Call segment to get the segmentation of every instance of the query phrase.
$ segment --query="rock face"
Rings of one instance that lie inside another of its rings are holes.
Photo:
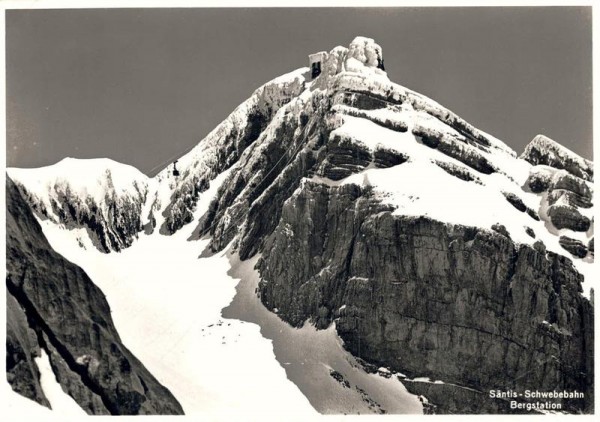
[[[7,379],[13,390],[20,394],[33,400],[42,405],[49,407],[50,405],[43,391],[39,381],[40,375],[38,368],[33,359],[40,356],[40,348],[37,341],[36,333],[29,327],[26,314],[14,297],[7,293],[7,324],[6,347],[6,359]]]
[[[525,189],[541,195],[540,208],[542,217],[556,231],[570,231],[569,236],[561,235],[559,239],[560,246],[577,258],[583,258],[587,256],[587,249],[585,244],[590,242],[589,236],[593,229],[593,214],[591,210],[593,203],[593,188],[588,179],[593,181],[593,170],[591,163],[587,163],[586,172],[576,170],[573,166],[580,161],[571,152],[569,171],[565,170],[562,162],[550,161],[559,168],[542,165],[537,165],[531,168],[529,175],[525,183]],[[537,151],[539,143],[536,138],[532,142],[533,146],[528,146],[525,151]],[[575,239],[571,235],[578,235],[581,239]],[[573,175],[578,174],[583,177]],[[585,237],[580,236],[585,233]]]
[[[545,138],[535,138],[521,158],[501,141],[481,131],[431,99],[391,82],[382,67],[382,49],[372,40],[360,37],[350,44],[319,55],[320,73],[312,75],[305,67],[263,85],[178,164],[181,176],[175,179],[166,168],[149,183],[140,225],[168,236],[189,222],[197,226],[196,234],[210,238],[209,250],[218,251],[229,246],[244,259],[260,254],[257,267],[261,277],[258,292],[263,304],[295,327],[309,322],[323,329],[334,323],[348,350],[368,362],[413,376],[443,380],[445,384],[404,383],[411,391],[427,396],[429,409],[439,413],[511,412],[506,403],[484,400],[489,389],[577,390],[586,393],[583,400],[565,400],[562,407],[569,412],[593,412],[593,306],[582,286],[591,253],[583,261],[579,243],[559,239],[563,236],[587,246],[593,235],[593,164]],[[197,215],[198,200],[219,174],[222,179],[216,198],[203,215]],[[36,191],[24,181],[23,191]],[[36,199],[26,198],[35,210]]]
[[[49,219],[68,228],[84,228],[94,246],[103,252],[117,251],[130,246],[143,228],[143,207],[149,193],[147,177],[133,167],[121,164],[105,159],[81,160],[67,158],[52,166],[31,170],[11,169],[11,175],[15,180],[23,197],[40,219]]]
[[[169,180],[169,168],[155,176],[158,183],[169,184],[170,198],[156,198],[152,209],[157,213],[163,214],[164,220],[160,228],[162,234],[171,234],[193,220],[193,214],[200,193],[208,189],[211,180],[220,173],[229,168],[242,158],[247,148],[254,144],[274,118],[278,110],[304,89],[308,72],[303,69],[276,79],[260,87],[223,122],[216,128],[196,147],[188,154],[179,160],[182,176],[176,180]]]
[[[588,160],[584,159],[553,140],[543,135],[537,135],[528,145],[520,157],[534,165],[545,165],[559,169],[563,169],[575,176],[584,180],[589,181],[593,181],[593,164]]]
[[[548,211],[548,215],[554,226],[559,229],[569,229],[575,231],[583,232],[587,231],[590,227],[591,222],[590,219],[584,216],[574,207],[557,205],[549,207]]]
[[[581,258],[585,257],[589,251],[586,247],[581,241],[567,237],[568,236],[562,236],[558,239],[561,246],[575,256]],[[592,244],[592,250],[593,248],[593,242]]]
[[[121,342],[111,319],[109,306],[103,294],[80,268],[69,262],[52,250],[33,215],[13,182],[7,178],[7,373],[8,380],[14,390],[46,406],[48,402],[39,384],[39,372],[32,358],[39,355],[40,347],[44,348],[49,357],[53,371],[62,387],[88,414],[183,414],[181,407],[169,391],[155,379]]]
[[[541,253],[528,246],[518,247],[506,236],[469,227],[448,225],[425,218],[394,217],[371,200],[368,193],[354,188],[337,189],[307,184],[293,203],[284,207],[280,224],[265,246],[271,252],[260,260],[258,266],[263,277],[260,292],[263,303],[293,325],[300,325],[309,318],[323,328],[336,319],[336,326],[348,349],[360,357],[414,376],[426,376],[485,391],[499,385],[514,389],[573,389],[587,392],[588,400],[564,403],[572,409],[590,409],[593,367],[591,344],[593,337],[593,310],[588,301],[579,294],[581,277],[564,257],[550,253]]]

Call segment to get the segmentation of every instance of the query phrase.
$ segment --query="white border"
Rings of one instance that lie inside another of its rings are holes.
[[[458,1],[424,0],[420,1],[412,0],[375,0],[371,1],[347,0],[305,0],[301,2],[285,0],[278,1],[260,0],[245,1],[227,0],[190,0],[186,1],[142,0],[86,0],[82,1],[68,0],[0,0],[0,71],[3,82],[0,86],[0,97],[4,99],[0,107],[1,112],[0,123],[0,155],[6,167],[6,121],[5,24],[4,9],[53,9],[84,8],[150,8],[259,7],[445,7],[478,7],[551,6],[593,6],[593,71],[598,67],[597,51],[600,40],[598,33],[599,13],[592,0],[582,1],[527,0],[523,1],[480,1],[466,0]],[[435,416],[413,415],[387,415],[385,416],[322,416],[318,418],[330,421],[345,420],[374,421],[389,420],[440,420],[457,421],[483,419],[491,421],[513,419],[554,421],[569,418],[575,418],[579,421],[596,420],[594,415],[573,416],[551,415],[542,416],[528,415],[477,415]],[[0,209],[0,265],[5,279],[6,253],[5,225],[6,219],[4,170],[0,193],[2,199]],[[598,146],[597,123],[600,117],[599,104],[599,91],[597,84],[593,84],[593,115],[594,129],[593,146],[594,162],[598,160]],[[0,317],[0,334],[2,339],[6,339],[6,290],[2,288],[0,297],[3,307]],[[0,389],[0,416],[2,420],[15,420],[5,413],[7,396],[6,389]],[[596,369],[595,389],[596,393],[596,409],[600,408],[598,402],[599,383]],[[147,417],[137,416],[135,417],[122,417],[118,420],[145,421]],[[600,336],[595,335],[595,359],[600,348]],[[4,366],[6,349],[0,344],[0,360]],[[53,416],[45,420],[74,420],[60,415]],[[181,417],[164,416],[159,420],[181,420]],[[595,316],[595,327],[599,327],[598,311]],[[100,420],[108,420],[109,416],[94,416]],[[596,266],[594,271],[596,280],[600,280]],[[600,211],[596,208],[596,220]],[[189,420],[193,417],[184,417]],[[289,419],[294,419],[292,414]]]

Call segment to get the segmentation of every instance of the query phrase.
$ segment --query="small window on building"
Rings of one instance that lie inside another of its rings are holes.
[[[378,65],[377,63],[377,68],[382,70],[385,71],[384,62],[384,60],[380,52],[378,50],[377,53],[377,59]]]
[[[318,62],[313,62],[311,66],[311,75],[312,79],[313,79],[320,75],[321,71],[321,63],[320,61]]]
[[[314,79],[320,75],[322,71],[322,64],[327,58],[327,53],[323,51],[316,53],[309,55],[309,60],[311,75],[311,79]]]

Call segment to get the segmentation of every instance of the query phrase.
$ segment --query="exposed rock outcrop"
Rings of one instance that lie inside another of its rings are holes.
[[[36,333],[29,327],[26,314],[14,297],[7,293],[7,322],[6,345],[6,367],[7,379],[13,390],[22,395],[44,406],[49,407],[49,403],[40,384],[40,372],[33,358],[40,357],[40,348],[37,341]]]
[[[424,218],[393,217],[356,186],[328,187],[306,183],[284,207],[280,223],[265,245],[269,252],[257,263],[263,279],[259,287],[262,301],[270,309],[277,308],[279,316],[297,326],[310,319],[321,328],[334,320],[347,348],[360,357],[414,376],[428,376],[484,392],[491,388],[573,389],[586,392],[586,400],[565,401],[564,408],[589,411],[592,401],[593,375],[593,310],[589,302],[579,294],[582,277],[573,268],[570,261],[559,255],[540,252],[527,246],[517,246],[506,236],[475,228],[449,225]],[[471,411],[485,411],[490,403],[478,408]]]
[[[118,251],[130,246],[143,228],[143,206],[149,194],[148,178],[135,168],[106,159],[82,160],[67,158],[52,166],[31,170],[11,169],[10,172],[22,196],[39,218],[63,225],[68,228],[84,228],[94,246],[103,252]]]
[[[251,97],[238,107],[197,146],[179,162],[182,168],[179,180],[172,182],[170,188],[173,192],[168,204],[162,212],[164,219],[160,233],[172,234],[188,223],[192,221],[194,209],[200,193],[208,189],[210,180],[223,171],[229,168],[240,159],[248,147],[254,144],[274,118],[278,110],[303,90],[308,73],[300,70],[278,78],[265,84],[256,90]],[[169,169],[158,174],[157,179],[163,183],[169,175]],[[156,210],[160,210],[164,205],[159,201],[156,205]]]
[[[320,174],[333,180],[340,180],[354,173],[359,172],[368,166],[372,159],[372,155],[366,147],[356,143],[351,140],[338,135],[332,137],[327,144],[326,148],[327,152],[327,156],[319,172]]]
[[[425,145],[437,149],[444,154],[456,159],[477,171],[484,174],[490,174],[498,171],[476,148],[470,145],[464,140],[457,140],[439,132],[423,126],[416,126],[413,130],[413,134],[419,137]]]
[[[563,169],[575,176],[587,181],[593,181],[593,164],[588,160],[584,159],[553,140],[543,135],[537,135],[527,146],[520,157],[534,165],[545,165],[559,169]]]
[[[561,205],[553,205],[548,208],[547,213],[554,226],[559,229],[568,229],[579,232],[586,232],[590,227],[591,223],[590,219],[583,215],[574,207]]]
[[[566,250],[576,257],[583,258],[587,255],[588,251],[585,245],[581,241],[565,236],[560,236],[559,240],[559,244]]]
[[[96,287],[83,270],[65,259],[52,249],[43,234],[41,228],[13,182],[7,177],[7,306],[9,310],[7,317],[7,378],[14,390],[44,405],[48,404],[39,385],[38,370],[32,358],[38,355],[40,346],[45,349],[56,377],[65,392],[75,399],[86,412],[92,414],[182,414],[182,408],[170,392],[155,379],[121,342],[110,315],[110,309],[102,292]]]

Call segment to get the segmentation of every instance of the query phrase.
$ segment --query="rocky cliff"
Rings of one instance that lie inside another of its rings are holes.
[[[37,169],[11,169],[10,173],[21,193],[36,215],[43,220],[49,220],[70,229],[83,229],[94,247],[104,252],[117,251],[130,246],[143,228],[143,223],[148,217],[143,205],[149,200],[149,182],[147,177],[133,167],[116,163],[107,159],[81,160],[66,158],[55,165]]]
[[[88,414],[182,414],[181,406],[168,390],[159,383],[129,351],[122,343],[112,321],[109,306],[103,294],[88,277],[84,271],[53,251],[43,234],[29,207],[23,199],[14,183],[8,177],[6,186],[7,222],[7,378],[13,390],[43,405],[50,406],[39,383],[39,370],[34,360],[42,347],[49,357],[53,372],[65,393],[71,395]]]
[[[370,200],[368,194],[356,189],[323,188],[315,185],[306,187],[293,206],[285,207],[280,225],[267,244],[271,252],[258,262],[263,280],[260,289],[262,302],[294,325],[301,325],[308,319],[325,328],[333,321],[347,348],[362,358],[417,378],[424,376],[484,392],[499,387],[521,391],[528,389],[543,390],[566,389],[586,392],[586,400],[566,401],[563,406],[572,411],[591,410],[593,386],[593,310],[589,301],[581,296],[581,278],[568,259],[540,248],[518,245],[502,234],[467,226],[450,225],[422,217],[396,217]],[[458,409],[447,408],[445,402],[437,402],[440,411],[484,412],[490,405],[484,397]]]
[[[264,305],[293,325],[300,326],[308,321],[323,329],[333,322],[349,350],[366,360],[412,376],[443,380],[444,387],[433,384],[425,390],[436,400],[436,412],[511,412],[506,403],[490,400],[486,393],[490,389],[578,390],[586,393],[583,400],[565,400],[561,406],[570,413],[593,410],[593,306],[582,294],[581,258],[589,257],[586,247],[565,246],[566,235],[590,238],[592,221],[578,211],[592,207],[592,191],[587,180],[593,176],[589,162],[578,173],[576,155],[563,156],[564,162],[538,159],[533,167],[503,145],[420,95],[391,86],[383,90],[370,79],[331,70],[326,62],[323,73],[333,79],[312,82],[329,89],[313,92],[310,101],[293,100],[271,139],[261,137],[272,161],[283,158],[288,163],[267,188],[248,183],[253,167],[251,156],[231,175],[202,225],[212,234],[213,249],[218,250],[237,237],[237,246],[243,258],[263,253],[257,267],[263,279],[258,290]],[[550,182],[541,188],[531,187],[539,169],[551,172]],[[468,400],[448,400],[451,388],[471,392]],[[407,388],[422,393],[422,384],[406,382]],[[339,63],[344,54],[338,49],[331,53]],[[288,151],[277,149],[285,139]],[[557,207],[569,199],[569,206]]]

